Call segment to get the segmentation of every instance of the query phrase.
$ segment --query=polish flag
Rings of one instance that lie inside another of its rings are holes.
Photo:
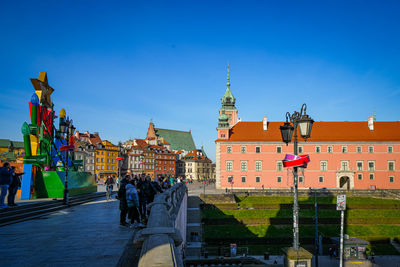
[[[146,163],[145,162],[141,162],[138,164],[142,165]]]
[[[125,158],[123,157],[116,157],[117,162],[119,160],[123,160]]]

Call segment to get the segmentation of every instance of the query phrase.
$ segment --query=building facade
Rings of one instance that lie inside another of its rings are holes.
[[[155,177],[161,176],[165,177],[166,176],[175,176],[176,170],[175,172],[176,164],[176,157],[174,152],[170,151],[166,148],[161,146],[151,146],[151,150],[152,149],[156,152],[155,157]]]
[[[95,162],[96,168],[95,172],[97,176],[97,179],[102,181],[106,179],[108,175],[111,175],[118,178],[118,162],[115,158],[119,156],[119,150],[118,146],[114,145],[110,142],[105,139],[96,145]]]
[[[182,158],[177,162],[177,176],[181,176],[189,179],[202,180],[210,180],[214,177],[213,173],[212,162],[206,155],[203,151],[199,149],[195,149]]]
[[[298,154],[308,154],[311,160],[306,169],[300,168],[298,188],[376,189],[400,189],[400,121],[386,122],[379,122],[370,117],[367,121],[355,122],[314,122],[311,133],[311,137],[305,142],[299,137]],[[283,160],[286,154],[293,154],[294,150],[292,142],[287,146],[282,142],[280,128],[285,122],[268,122],[265,116],[262,121],[252,122],[238,121],[234,98],[230,90],[229,75],[228,78],[227,89],[221,101],[223,105],[219,111],[216,146],[216,188],[251,188],[255,189],[268,188],[289,188],[293,186],[293,176],[292,169],[283,167]]]

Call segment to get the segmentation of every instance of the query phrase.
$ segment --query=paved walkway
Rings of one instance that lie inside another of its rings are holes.
[[[34,220],[18,223],[0,228],[0,236],[1,266],[115,266],[123,252],[126,244],[134,232],[130,229],[119,225],[119,201],[115,200],[108,201],[100,200],[69,208]]]

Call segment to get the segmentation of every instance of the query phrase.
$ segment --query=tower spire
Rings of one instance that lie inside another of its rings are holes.
[[[227,69],[227,88],[230,89],[230,77],[229,68],[229,64],[228,62]]]

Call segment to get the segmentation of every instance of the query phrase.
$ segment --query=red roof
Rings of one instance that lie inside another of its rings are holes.
[[[311,136],[307,141],[314,142],[325,142],[344,141],[355,142],[364,141],[369,142],[378,141],[400,141],[400,121],[374,122],[374,130],[369,130],[368,123],[367,121],[355,122],[345,122],[314,122],[312,129]],[[230,135],[228,140],[219,139],[216,141],[254,141],[277,142],[282,142],[280,128],[285,122],[268,122],[268,128],[265,132],[263,129],[263,122],[239,122],[230,129]]]
[[[164,138],[163,143],[163,144],[168,145],[171,143],[167,142]]]

